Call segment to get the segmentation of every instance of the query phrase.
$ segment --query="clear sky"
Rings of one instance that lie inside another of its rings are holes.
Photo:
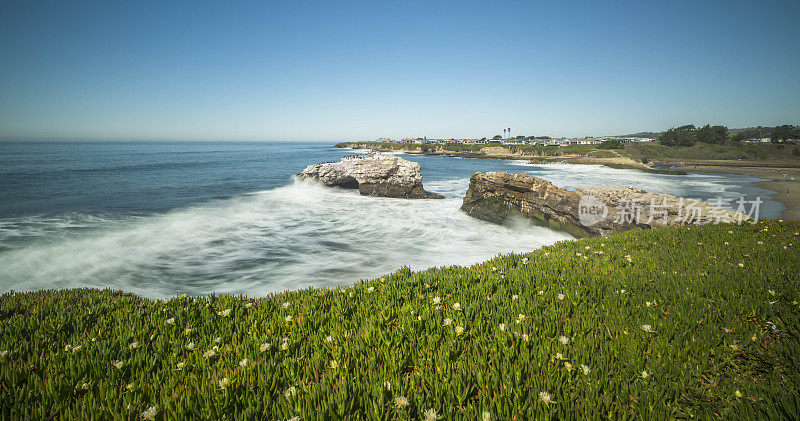
[[[252,1],[61,1],[7,0],[0,2],[0,139],[259,140],[337,140],[385,137],[489,137],[511,126],[514,135],[587,136],[658,130],[687,123],[718,123],[733,127],[799,123],[800,112],[800,1],[748,1],[514,2]]]

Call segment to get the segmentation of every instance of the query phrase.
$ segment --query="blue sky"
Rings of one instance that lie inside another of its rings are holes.
[[[686,123],[719,123],[732,127],[800,123],[800,2],[675,1],[589,2],[362,2],[82,1],[5,1],[0,2],[0,139],[177,140],[330,140],[386,137],[482,137],[501,133],[503,127],[511,127],[515,135],[587,136],[659,130]]]

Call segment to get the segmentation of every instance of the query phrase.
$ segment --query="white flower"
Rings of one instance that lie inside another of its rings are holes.
[[[458,335],[462,334],[464,330],[465,329],[461,326],[456,326],[455,329],[455,333]]]
[[[434,304],[439,304],[441,301],[440,297],[436,296],[437,297],[434,297],[432,301],[433,301]]]
[[[184,334],[188,335],[192,332],[192,328],[188,327],[186,327],[184,331]]]
[[[325,340],[326,342],[331,343],[333,342],[333,337],[330,335],[325,338]]]
[[[222,338],[221,337],[217,337],[212,341],[216,344],[220,344],[222,340]]]
[[[283,308],[288,308],[290,305],[290,303],[288,302],[284,302],[282,305]]]
[[[222,379],[218,381],[219,386],[222,388],[226,388],[230,383],[229,379],[227,377],[223,377]]]
[[[452,322],[452,320],[448,318],[445,318],[443,321],[443,325],[445,326],[449,326]]]
[[[291,315],[287,315],[285,318],[286,323],[287,322],[291,322],[292,321],[292,317]]]
[[[158,412],[157,408],[156,406],[152,406],[148,408],[143,412],[142,411],[141,417],[146,420],[154,420]]]
[[[560,353],[556,353],[556,354],[555,358],[559,360],[562,360],[563,359],[563,355]]]
[[[215,356],[216,354],[215,350],[214,349],[210,349],[203,354],[203,357],[207,358],[211,358]]]
[[[386,381],[384,383],[384,388],[388,390],[391,390],[392,384],[390,382]]]
[[[642,330],[649,333],[652,332],[652,327],[650,325],[644,324],[646,325],[642,325],[641,328]]]
[[[516,300],[520,297],[516,294],[512,295],[512,300]]]
[[[239,366],[243,368],[247,366],[248,360],[246,357],[239,362]]]
[[[538,295],[543,295],[544,291],[543,290],[539,290],[538,293]]]
[[[195,346],[193,342],[189,342],[186,346],[186,349],[188,350],[192,350],[196,347]]]
[[[527,342],[529,339],[529,338],[528,334],[522,334],[521,336],[523,340]]]
[[[263,343],[260,347],[260,352],[264,352],[268,350],[270,348],[271,344],[267,342],[265,343]]]
[[[647,372],[648,371],[642,371],[641,374],[641,376],[643,379],[647,379],[649,375]]]
[[[112,363],[114,367],[118,368],[116,369],[120,369],[124,366],[124,362],[118,360],[113,363]]]
[[[403,396],[399,396],[394,399],[395,408],[402,409],[406,408],[409,404],[409,402],[407,398]]]
[[[482,414],[482,421],[491,421],[491,414],[487,411],[483,411]]]
[[[284,350],[288,350],[289,346],[289,343],[287,342],[283,342],[281,346],[281,349]]]
[[[503,323],[501,323],[499,324],[499,328],[501,331],[505,331],[506,327],[507,326]]]
[[[526,263],[530,260],[526,257],[522,259],[523,264],[528,264]]]
[[[590,373],[590,369],[587,365],[583,364],[581,366],[582,372],[583,370],[584,375],[588,375]]]
[[[565,299],[565,295],[563,294],[558,294],[557,298],[559,299],[557,300],[563,301]]]
[[[287,398],[291,396],[295,396],[297,392],[296,388],[294,386],[290,386],[284,393],[284,396]]]
[[[460,303],[457,302],[453,304],[452,307],[453,310],[460,310],[461,306],[460,307]]]
[[[7,350],[3,350],[1,351],[0,352],[0,358],[4,358],[9,355],[9,351]]]
[[[174,325],[175,321],[175,319],[174,318],[170,318],[165,321],[166,323],[167,324]]]
[[[182,370],[184,368],[185,364],[185,362],[181,362],[177,363],[177,368],[178,370]]]
[[[375,288],[372,286],[370,286],[367,290],[368,293],[370,293],[374,292]]]
[[[518,324],[523,321],[524,321],[525,317],[525,315],[523,314],[518,314],[517,320],[517,324]]]
[[[245,304],[245,308],[250,308],[254,305],[253,304],[252,302],[248,302]]]
[[[568,344],[570,340],[569,338],[564,336],[560,336],[558,340],[562,345],[566,345]]]
[[[545,404],[545,405],[549,405],[552,401],[551,396],[548,392],[540,392],[539,395],[539,400]]]
[[[435,409],[431,408],[426,410],[423,414],[423,419],[426,421],[433,421],[437,420],[438,416],[437,412]]]
[[[230,314],[231,310],[229,309],[225,309],[218,313],[223,317],[228,317]]]
[[[649,307],[653,304],[651,302],[647,301],[645,303],[647,307]]]
[[[136,341],[133,342],[129,344],[129,349],[135,349],[139,347],[139,343]]]

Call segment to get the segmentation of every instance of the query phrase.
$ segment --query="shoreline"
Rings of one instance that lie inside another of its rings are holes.
[[[719,173],[751,176],[758,179],[753,184],[758,187],[775,192],[769,196],[784,205],[785,209],[781,211],[780,218],[790,220],[800,220],[800,167],[788,165],[784,167],[778,166],[786,162],[730,161],[685,161],[659,160],[647,165],[626,157],[610,158],[602,158],[579,155],[565,155],[555,156],[526,154],[517,152],[503,153],[496,147],[483,148],[474,152],[464,152],[445,150],[438,147],[431,151],[423,151],[421,147],[409,148],[385,148],[360,142],[346,142],[335,145],[336,148],[371,149],[383,152],[404,153],[414,155],[432,155],[467,158],[486,159],[524,160],[534,163],[555,163],[562,162],[587,165],[604,165],[612,168],[637,170],[651,173],[668,174]]]
[[[751,176],[760,180],[753,182],[757,186],[775,192],[769,197],[783,204],[785,208],[781,213],[781,218],[789,220],[800,220],[800,167],[788,167],[782,168],[771,166],[761,166],[733,165],[729,163],[722,163],[718,164],[706,162],[695,164],[676,165],[675,168],[681,169],[689,173],[714,173],[744,175]]]

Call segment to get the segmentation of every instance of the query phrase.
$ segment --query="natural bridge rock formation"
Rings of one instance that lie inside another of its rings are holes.
[[[400,198],[442,198],[442,196],[425,191],[422,185],[422,178],[419,164],[406,160],[394,155],[377,153],[373,152],[366,155],[358,155],[345,157],[338,162],[317,164],[306,167],[298,176],[302,179],[318,180],[328,186],[335,186],[356,189],[363,195],[380,196]]]
[[[727,209],[712,206],[706,203],[665,194],[649,193],[643,190],[620,187],[580,187],[573,191],[557,187],[545,180],[526,174],[495,172],[482,173],[478,172],[472,175],[469,188],[463,200],[462,210],[474,217],[499,223],[515,214],[530,218],[550,227],[563,230],[577,236],[597,236],[637,228],[643,228],[744,221],[749,219],[746,215]]]

